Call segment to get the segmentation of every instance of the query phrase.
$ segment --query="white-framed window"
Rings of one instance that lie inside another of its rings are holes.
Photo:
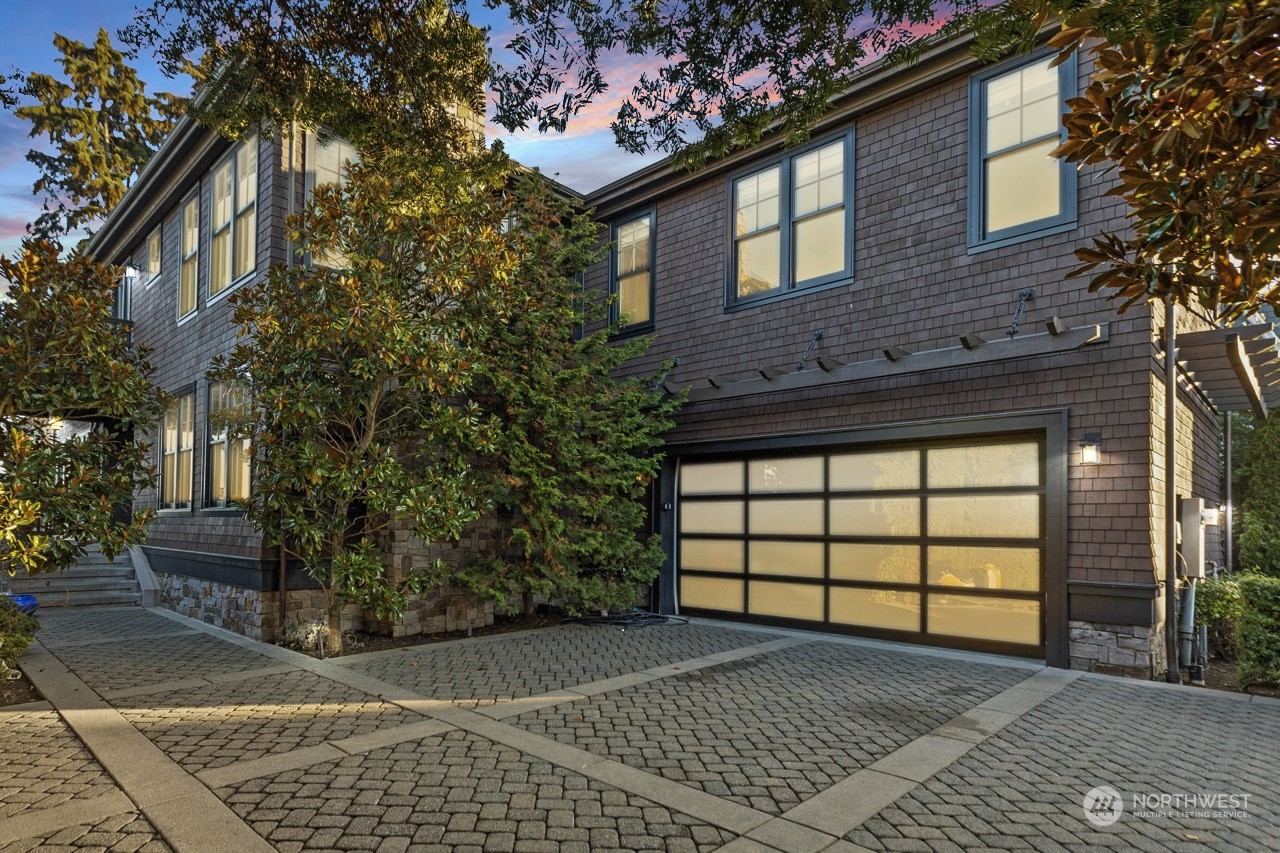
[[[181,265],[178,286],[178,317],[182,318],[192,314],[196,309],[198,262],[200,235],[200,196],[198,191],[183,203],[181,215]]]
[[[157,226],[151,233],[147,239],[142,277],[145,286],[150,286],[159,276],[161,272],[162,252],[162,226]]]
[[[1054,67],[1055,52],[1046,49],[981,71],[972,78],[970,88],[969,243],[972,248],[994,247],[1066,230],[1074,225],[1076,217],[1076,171],[1073,165],[1050,156],[1066,137],[1062,117],[1066,109],[1065,100],[1075,92],[1075,56]]]
[[[654,213],[650,211],[640,216],[617,223],[614,227],[613,251],[612,288],[617,297],[611,307],[611,320],[615,322],[622,320],[626,329],[652,325],[654,292],[653,269],[655,235]]]
[[[763,167],[730,179],[731,231],[731,271],[726,303],[733,305],[848,280],[852,275],[852,234],[848,214],[852,193],[852,136],[845,134],[778,159]]]
[[[307,137],[305,155],[307,162],[305,189],[309,199],[317,186],[330,183],[345,186],[347,181],[346,168],[361,161],[358,150],[344,139],[334,136],[323,137],[312,131]],[[315,265],[332,268],[341,268],[348,266],[348,260],[344,254],[334,249],[314,256],[312,260]]]
[[[160,447],[161,457],[161,509],[184,509],[190,507],[193,493],[193,461],[195,393],[191,390],[176,397],[170,404],[163,417]]]
[[[209,386],[209,400],[207,429],[208,441],[208,507],[229,507],[236,501],[248,499],[251,487],[251,449],[249,439],[232,437],[226,425],[219,417],[225,413],[243,410],[247,406],[243,391],[237,384],[214,383]]]
[[[256,261],[256,206],[258,175],[257,156],[257,136],[245,140],[213,170],[211,181],[211,233],[209,295],[213,298],[254,270]]]

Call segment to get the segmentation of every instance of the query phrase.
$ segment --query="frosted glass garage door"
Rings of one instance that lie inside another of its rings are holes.
[[[925,444],[846,448],[821,452],[683,461],[679,466],[676,562],[680,608],[685,611],[785,623],[808,623],[837,630],[1018,653],[1044,649],[1045,487],[1044,441],[1039,435]]]

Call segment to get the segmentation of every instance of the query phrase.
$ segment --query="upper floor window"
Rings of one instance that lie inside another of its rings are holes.
[[[161,226],[157,226],[148,237],[142,273],[142,281],[149,286],[160,275],[161,267]]]
[[[256,255],[257,137],[250,137],[240,144],[230,156],[214,169],[212,180],[211,231],[209,295],[215,296],[228,288],[234,282],[254,271]]]
[[[251,456],[249,439],[231,436],[224,418],[227,413],[245,409],[246,403],[243,392],[239,387],[225,383],[215,383],[210,386],[207,432],[209,445],[208,456],[208,506],[226,507],[239,500],[247,499],[250,492]]]
[[[611,307],[611,321],[621,321],[626,329],[652,325],[653,319],[653,263],[655,235],[652,212],[614,226],[612,291],[618,296]]]
[[[198,192],[183,203],[181,217],[181,263],[178,292],[178,317],[183,318],[196,310],[197,272],[199,241],[200,197]]]
[[[972,79],[970,98],[970,152],[969,243],[975,247],[997,246],[1071,227],[1075,219],[1076,171],[1071,165],[1050,155],[1065,138],[1062,120],[1066,99],[1074,90],[1075,58],[1051,68],[1055,53],[1042,51],[981,73]]]
[[[318,185],[329,183],[345,186],[347,181],[346,166],[360,162],[359,152],[346,140],[332,136],[323,139],[317,133],[309,133],[307,139],[306,157],[308,164],[305,181],[308,197],[312,194]],[[347,258],[340,252],[332,249],[312,258],[317,265],[335,268],[347,266]]]
[[[180,509],[190,507],[192,495],[195,393],[191,391],[176,397],[164,413],[160,446],[161,456],[161,509]]]
[[[731,186],[733,259],[728,300],[731,304],[839,281],[852,276],[852,234],[847,215],[852,194],[851,137],[847,135],[783,158],[761,170],[733,179]]]

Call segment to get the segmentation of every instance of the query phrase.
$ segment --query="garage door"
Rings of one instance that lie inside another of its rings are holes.
[[[794,624],[991,651],[1043,656],[1045,639],[1045,447],[1042,435],[831,450],[806,454],[682,460],[679,466],[676,559],[681,611]]]

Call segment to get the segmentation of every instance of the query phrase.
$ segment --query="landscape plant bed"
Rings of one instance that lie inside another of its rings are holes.
[[[1231,692],[1242,692],[1237,677],[1237,661],[1217,659],[1210,662],[1205,671],[1205,688]],[[1254,695],[1280,697],[1280,688],[1269,688],[1257,685],[1248,692]]]
[[[0,707],[23,704],[44,699],[41,695],[23,673],[18,679],[0,681]]]
[[[556,615],[536,614],[532,616],[519,615],[511,616],[498,615],[492,625],[474,628],[469,632],[465,629],[457,631],[395,637],[363,632],[352,632],[345,635],[343,651],[337,656],[343,656],[425,645],[467,638],[495,635],[550,627],[561,624],[562,617]],[[304,653],[319,657],[316,649],[303,649]]]

